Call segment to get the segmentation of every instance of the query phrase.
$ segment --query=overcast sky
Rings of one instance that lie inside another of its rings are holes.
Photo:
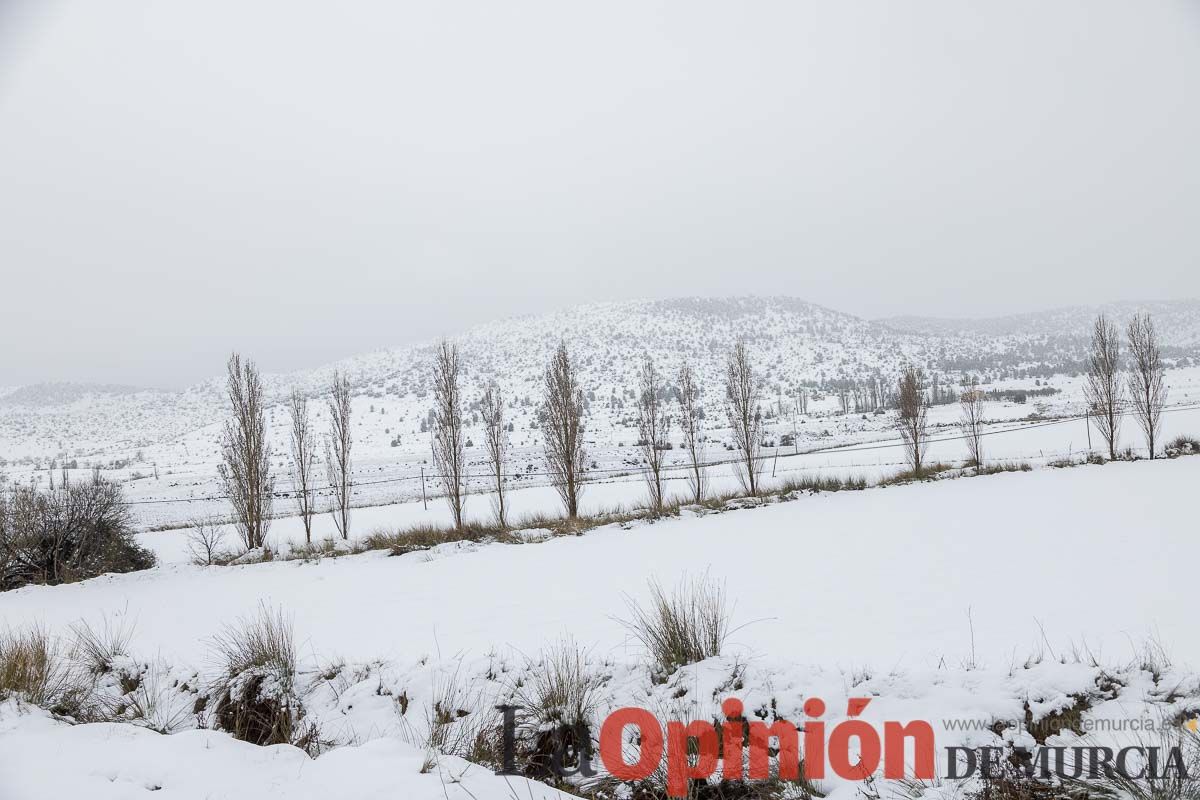
[[[0,386],[44,380],[87,380],[175,387],[217,374],[229,349],[239,348],[271,371],[313,366],[349,354],[450,333],[493,318],[599,300],[686,295],[789,294],[855,314],[993,315],[1088,301],[1200,296],[1200,3],[1195,0],[1006,0],[1002,2],[561,2],[338,2],[235,0],[0,0]]]

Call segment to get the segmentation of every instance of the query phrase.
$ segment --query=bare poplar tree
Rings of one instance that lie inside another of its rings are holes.
[[[661,513],[664,507],[663,471],[665,464],[671,420],[661,377],[650,355],[645,355],[639,375],[638,417],[639,433],[639,446],[648,467],[645,476],[650,496],[651,509],[656,513]]]
[[[980,389],[969,389],[960,395],[960,420],[959,424],[966,442],[970,464],[976,466],[982,466],[983,462],[982,444],[984,408],[986,394]]]
[[[270,473],[269,446],[267,441],[263,389],[259,372],[253,362],[233,353],[227,363],[227,392],[233,414],[225,424],[222,446],[222,461],[219,472],[226,494],[231,502],[236,528],[247,551],[263,546],[270,526],[274,483]]]
[[[700,405],[699,392],[694,370],[686,361],[680,369],[679,379],[680,422],[685,446],[689,452],[690,467],[689,474],[689,489],[696,504],[702,503],[706,489],[706,476],[702,465],[703,457],[702,409]]]
[[[304,526],[306,537],[306,542],[311,543],[312,523],[315,513],[313,476],[312,472],[315,461],[314,445],[306,397],[293,388],[289,401],[291,420],[291,470],[296,499],[297,509]]]
[[[507,526],[505,471],[509,444],[504,418],[503,396],[498,384],[493,382],[487,386],[482,400],[481,411],[484,427],[485,446],[496,495],[494,506],[498,525],[502,528]]]
[[[1150,459],[1155,457],[1155,445],[1161,426],[1161,414],[1165,404],[1167,391],[1164,382],[1164,370],[1158,338],[1152,319],[1148,313],[1136,314],[1129,323],[1127,329],[1131,358],[1131,371],[1128,377],[1129,387],[1136,420],[1146,436]]]
[[[914,475],[919,477],[922,471],[927,446],[926,427],[928,404],[921,387],[921,373],[917,368],[910,366],[905,368],[899,380],[898,391],[898,413],[896,425],[906,446],[906,457]]]
[[[584,399],[574,364],[564,341],[560,343],[545,372],[543,406],[541,411],[546,468],[552,483],[563,501],[568,517],[574,520],[579,514],[579,503],[586,466],[586,456],[583,438]]]
[[[446,498],[451,511],[456,530],[462,530],[465,501],[464,484],[466,466],[460,381],[462,368],[458,346],[443,339],[435,352],[433,381],[434,399],[434,416],[433,449],[435,463],[446,488]]]
[[[1107,445],[1110,459],[1115,459],[1121,419],[1121,407],[1123,400],[1123,386],[1120,377],[1120,341],[1116,326],[1100,314],[1094,323],[1089,358],[1089,366],[1084,389],[1090,419]]]
[[[738,454],[737,473],[743,488],[750,496],[757,496],[760,489],[760,477],[763,465],[761,457],[762,417],[760,412],[761,386],[754,372],[744,340],[739,339],[730,353],[726,365],[725,387],[726,391],[726,412]]]
[[[351,390],[348,378],[339,372],[335,372],[330,387],[327,403],[330,419],[330,429],[325,445],[326,476],[332,491],[330,512],[338,532],[345,541],[349,539],[350,507],[353,486],[351,474],[352,467]]]

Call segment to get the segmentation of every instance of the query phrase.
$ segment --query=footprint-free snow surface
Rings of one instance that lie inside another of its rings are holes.
[[[731,664],[770,665],[772,691],[842,693],[875,675],[881,706],[902,687],[907,717],[954,714],[967,701],[1019,717],[1030,685],[1012,682],[1034,660],[1064,671],[1038,681],[1094,686],[1095,675],[1077,664],[1059,665],[1085,652],[1101,661],[1126,662],[1150,640],[1169,650],[1178,670],[1200,662],[1191,579],[1200,556],[1196,524],[1200,458],[1053,469],[802,497],[759,507],[710,513],[684,512],[680,518],[525,544],[450,545],[396,557],[380,552],[322,560],[219,567],[170,564],[136,574],[106,576],[74,585],[30,588],[0,594],[0,626],[41,625],[64,636],[78,620],[132,628],[129,651],[181,674],[214,672],[211,637],[264,604],[293,616],[302,670],[319,671],[329,664],[372,665],[321,700],[338,736],[363,745],[340,747],[312,762],[290,747],[259,749],[211,731],[187,731],[166,737],[126,725],[69,726],[7,704],[0,712],[0,772],[4,798],[142,796],[149,784],[173,787],[162,797],[325,797],[353,773],[350,797],[443,797],[443,783],[480,799],[512,796],[509,784],[479,768],[457,785],[442,773],[419,774],[421,753],[396,737],[389,696],[428,697],[431,665],[465,664],[463,677],[496,672],[493,664],[533,659],[542,648],[569,635],[609,670],[608,694],[616,704],[656,691],[646,676],[646,658],[623,624],[628,601],[646,600],[652,577],[666,586],[705,574],[725,584],[736,629],[712,674],[727,675]],[[931,713],[919,704],[936,689],[944,693]],[[224,775],[246,774],[244,792]]]

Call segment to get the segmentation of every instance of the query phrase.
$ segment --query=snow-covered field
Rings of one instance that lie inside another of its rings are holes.
[[[845,718],[849,698],[872,697],[866,721],[929,719],[942,747],[1030,743],[1024,721],[1075,708],[1085,721],[1167,720],[1171,732],[1200,709],[1200,644],[1188,591],[1200,552],[1195,526],[1200,457],[1054,468],[1101,451],[1100,437],[1078,415],[1084,407],[1080,377],[1044,372],[1049,359],[1076,359],[1075,324],[1052,337],[1012,330],[926,339],[794,302],[769,306],[759,353],[768,379],[764,485],[771,489],[801,477],[884,479],[906,467],[889,412],[843,405],[830,380],[877,380],[898,356],[985,362],[992,352],[1037,354],[1032,363],[941,375],[951,396],[964,377],[979,377],[985,390],[1030,392],[1027,398],[988,401],[984,461],[1023,463],[1032,471],[730,503],[718,510],[684,506],[678,517],[598,527],[576,537],[525,529],[522,544],[458,542],[395,557],[384,551],[231,566],[195,566],[189,549],[190,521],[229,513],[217,475],[220,393],[215,383],[177,395],[79,394],[68,388],[42,406],[9,405],[0,415],[0,443],[25,454],[4,469],[16,484],[42,485],[67,462],[72,481],[97,467],[124,487],[140,542],[159,558],[152,570],[0,593],[0,631],[38,628],[67,643],[81,625],[129,635],[119,665],[101,672],[97,687],[127,721],[74,725],[12,699],[0,704],[0,800],[82,797],[280,798],[316,797],[505,800],[559,796],[555,790],[429,750],[430,717],[452,694],[455,727],[494,726],[494,709],[546,671],[555,649],[579,648],[596,683],[594,722],[623,705],[646,707],[665,719],[714,719],[723,699],[736,696],[761,715],[803,721],[805,700],[824,698],[830,725]],[[561,501],[545,480],[535,408],[546,332],[572,326],[590,398],[586,424],[589,470],[581,511],[585,515],[638,508],[647,497],[628,386],[629,348],[641,332],[617,310],[590,306],[580,321],[562,315],[477,329],[466,337],[473,382],[512,367],[510,520],[558,515]],[[373,532],[451,522],[430,462],[423,349],[351,359],[355,388],[355,505],[348,551]],[[215,639],[262,612],[282,612],[294,626],[298,655],[296,687],[324,745],[316,760],[291,745],[257,747],[215,730],[207,700],[222,671]],[[733,630],[721,654],[658,676],[627,623],[631,605],[649,601],[652,581],[668,588],[699,579],[725,588]],[[691,341],[694,309],[650,304],[637,311],[676,350],[707,360],[706,462],[711,493],[737,489],[714,374],[713,343]],[[276,404],[267,418],[278,494],[268,544],[282,556],[305,540],[287,482],[287,413]],[[1170,392],[1160,441],[1200,434],[1200,369],[1184,355],[1165,375]],[[928,462],[965,463],[956,403],[931,408]],[[469,521],[491,521],[477,419],[468,426]],[[749,300],[708,314],[731,331],[758,322]],[[316,397],[329,370],[269,379],[276,399],[296,380]],[[1051,742],[1120,745],[1124,731],[1061,733]],[[685,452],[676,446],[668,455],[670,494],[681,500]],[[838,800],[861,796],[859,783],[826,777],[817,788]],[[1144,455],[1145,444],[1133,418],[1125,418],[1118,449]],[[133,675],[150,717],[133,716],[119,675]],[[329,514],[317,516],[315,541],[336,535]],[[147,438],[88,442],[116,431],[145,431]],[[17,390],[0,398],[43,398],[39,391]]]
[[[530,544],[447,545],[394,558],[379,552],[326,560],[208,568],[169,562],[148,571],[55,587],[30,587],[0,595],[0,626],[39,624],[64,635],[79,620],[131,630],[130,654],[170,676],[201,684],[214,670],[212,636],[264,604],[293,616],[310,711],[341,746],[312,762],[287,745],[261,750],[200,730],[166,737],[122,725],[69,726],[7,706],[0,713],[0,771],[10,798],[62,796],[69,789],[87,796],[131,797],[156,784],[180,797],[313,797],[338,784],[348,797],[526,797],[526,791],[452,759],[420,776],[421,753],[409,744],[418,711],[398,712],[395,697],[417,708],[432,702],[439,681],[457,675],[480,714],[566,635],[587,650],[593,668],[605,674],[601,710],[634,703],[679,718],[711,718],[721,698],[734,693],[751,705],[772,703],[788,719],[801,719],[803,699],[821,695],[837,720],[849,696],[875,697],[866,719],[1018,719],[1028,702],[1038,715],[1091,695],[1090,716],[1127,718],[1200,709],[1200,644],[1187,588],[1200,554],[1193,490],[1200,478],[1200,457],[1055,469],[800,497],[794,501],[617,527]],[[652,682],[646,657],[623,624],[627,600],[646,601],[650,577],[668,585],[702,574],[722,582],[733,603],[734,632],[722,656],[683,669],[663,685]],[[1175,666],[1157,677],[1130,667],[1149,641],[1167,648]],[[937,745],[1003,741],[993,732],[941,728]],[[1092,657],[1121,677],[1120,698],[1101,696]],[[857,787],[831,779],[822,787],[837,797],[854,797]],[[460,785],[450,773],[468,770]]]
[[[785,447],[776,459],[767,457],[764,484],[769,487],[804,476],[861,477],[874,481],[905,469],[902,445],[888,430],[878,430],[874,439],[818,452],[795,455]],[[1027,462],[1036,467],[1064,458],[1082,458],[1088,451],[1088,431],[1083,419],[1032,422],[997,422],[988,426],[983,440],[986,457],[991,462]],[[449,525],[452,517],[444,500],[435,494],[432,480],[429,498],[359,508],[352,513],[352,541],[382,530],[393,530],[417,524]],[[637,506],[646,502],[646,490],[641,476],[632,469],[628,474],[603,476],[588,484],[583,495],[582,510],[588,514]],[[932,424],[943,423],[928,451],[930,460],[963,464],[966,449],[954,424],[957,408],[935,408],[930,415]],[[514,519],[535,515],[561,515],[561,502],[552,487],[546,485],[512,489],[508,497]],[[188,528],[141,533],[140,540],[164,561],[178,563],[190,560],[187,544]],[[1163,415],[1163,442],[1177,435],[1200,435],[1200,407],[1180,406]],[[283,551],[304,541],[304,530],[298,517],[275,519],[269,532],[271,547]],[[492,496],[483,492],[467,499],[467,519],[487,523],[493,518]],[[715,492],[736,490],[739,484],[730,464],[709,469],[710,488]],[[313,540],[320,541],[337,537],[331,515],[321,514],[315,518]],[[686,470],[675,469],[668,474],[671,496],[682,499],[686,492]],[[1131,419],[1126,419],[1121,443],[1137,450],[1142,437]],[[1099,452],[1099,436],[1092,431],[1093,451]],[[212,513],[225,513],[223,504],[212,503]],[[279,511],[292,513],[289,502],[281,502]],[[199,508],[184,520],[201,514]]]

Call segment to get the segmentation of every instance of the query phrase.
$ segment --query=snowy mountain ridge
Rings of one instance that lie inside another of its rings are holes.
[[[670,376],[684,359],[693,364],[709,392],[719,385],[724,354],[736,337],[745,337],[764,381],[766,396],[792,396],[800,387],[827,388],[843,381],[890,380],[904,363],[912,362],[931,372],[953,375],[965,372],[994,377],[1026,377],[1080,369],[1091,319],[1099,309],[1122,321],[1138,307],[1153,313],[1171,355],[1180,363],[1195,363],[1200,353],[1200,301],[1114,304],[1100,308],[1079,307],[985,320],[940,320],[912,317],[870,321],[790,297],[734,297],[596,303],[533,316],[516,317],[474,327],[457,336],[467,367],[468,398],[496,379],[509,396],[533,403],[539,395],[542,371],[557,342],[565,340],[576,357],[591,401],[618,403],[631,391],[641,354],[650,354]],[[0,457],[12,458],[101,453],[157,444],[222,420],[226,408],[221,364],[213,364],[214,377],[180,392],[82,384],[38,384],[0,392]],[[428,341],[362,354],[309,370],[263,376],[272,402],[282,402],[294,387],[313,396],[323,391],[335,369],[347,374],[358,396],[417,414],[430,405],[428,366],[434,342]]]

